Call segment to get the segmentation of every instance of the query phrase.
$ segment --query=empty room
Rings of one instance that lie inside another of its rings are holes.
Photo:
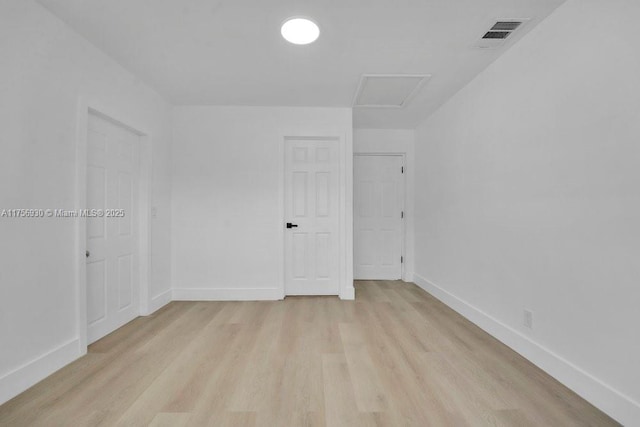
[[[640,426],[640,17],[639,0],[0,0],[0,426],[167,426],[332,426],[515,426]]]

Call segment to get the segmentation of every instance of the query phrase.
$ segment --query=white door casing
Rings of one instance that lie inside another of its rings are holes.
[[[354,278],[364,280],[396,280],[402,277],[403,238],[404,200],[403,157],[398,155],[355,155],[354,160],[354,261]]]
[[[138,316],[140,312],[138,221],[139,136],[129,130],[90,112],[88,119],[87,134],[87,208],[90,213],[102,211],[102,216],[90,216],[86,218],[86,255],[87,340],[90,344]]]
[[[324,138],[296,139],[285,139],[285,221],[283,225],[285,236],[285,295],[338,295],[340,282],[339,273],[340,246],[339,241],[340,225],[339,194],[340,148],[339,139]],[[285,223],[292,223],[292,228],[286,228]]]

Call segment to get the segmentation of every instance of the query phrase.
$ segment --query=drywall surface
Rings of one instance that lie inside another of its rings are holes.
[[[408,281],[413,281],[414,258],[414,180],[415,173],[414,160],[414,147],[415,133],[413,129],[354,129],[353,140],[354,155],[363,154],[403,154],[405,161],[405,241],[403,280]]]
[[[640,323],[640,116],[640,3],[630,0],[571,0],[564,4],[421,125],[416,132],[416,281],[504,340],[605,411],[627,425],[640,425],[640,336],[637,328]],[[523,326],[523,309],[533,311],[533,330]]]
[[[30,0],[8,0],[0,2],[0,209],[40,208],[71,209],[76,208],[77,136],[80,115],[79,106],[82,102],[150,134],[153,147],[152,203],[157,213],[152,226],[152,263],[150,299],[166,294],[170,287],[170,242],[169,238],[170,212],[170,126],[170,107],[161,97],[39,5]],[[83,353],[78,340],[78,322],[76,274],[78,262],[84,262],[84,249],[76,247],[77,219],[65,218],[28,219],[0,217],[0,402],[4,401]]]
[[[347,181],[349,218],[344,223],[352,236],[351,180],[352,133],[351,110],[344,108],[230,107],[175,107],[173,117],[173,147],[172,230],[174,299],[277,299],[282,297],[283,271],[283,156],[284,136],[325,135],[341,136],[344,142],[345,170],[341,171]],[[352,278],[351,243],[349,243],[348,275]],[[353,291],[351,279],[347,285]]]

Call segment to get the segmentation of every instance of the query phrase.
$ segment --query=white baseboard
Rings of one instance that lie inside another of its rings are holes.
[[[628,426],[640,426],[640,404],[558,355],[527,337],[518,331],[503,323],[418,274],[414,272],[414,283],[478,326],[482,329],[514,350],[598,408],[622,424]]]
[[[409,272],[405,272],[404,276],[403,281],[408,282],[414,282],[414,274],[415,273],[407,271]]]
[[[144,315],[150,315],[167,304],[172,301],[172,289],[170,289],[152,298],[150,302],[148,312]]]
[[[73,339],[63,344],[41,356],[13,370],[0,378],[0,405],[16,396],[81,356],[78,339]]]
[[[271,300],[280,300],[284,298],[283,292],[281,288],[173,288],[172,293],[172,299],[179,301],[248,301]]]
[[[343,291],[338,297],[342,300],[354,300],[355,298],[355,288],[352,286]]]

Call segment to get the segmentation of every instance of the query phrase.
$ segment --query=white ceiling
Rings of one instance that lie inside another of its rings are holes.
[[[376,128],[413,128],[565,0],[209,0],[39,0],[39,2],[175,104],[309,106],[350,107],[362,74],[431,74],[432,78],[403,109],[354,108],[354,126]],[[315,43],[305,46],[290,45],[280,37],[280,24],[288,17],[301,15],[313,18],[320,25],[321,35]],[[479,49],[472,47],[497,19],[532,18],[504,47],[494,50]]]

